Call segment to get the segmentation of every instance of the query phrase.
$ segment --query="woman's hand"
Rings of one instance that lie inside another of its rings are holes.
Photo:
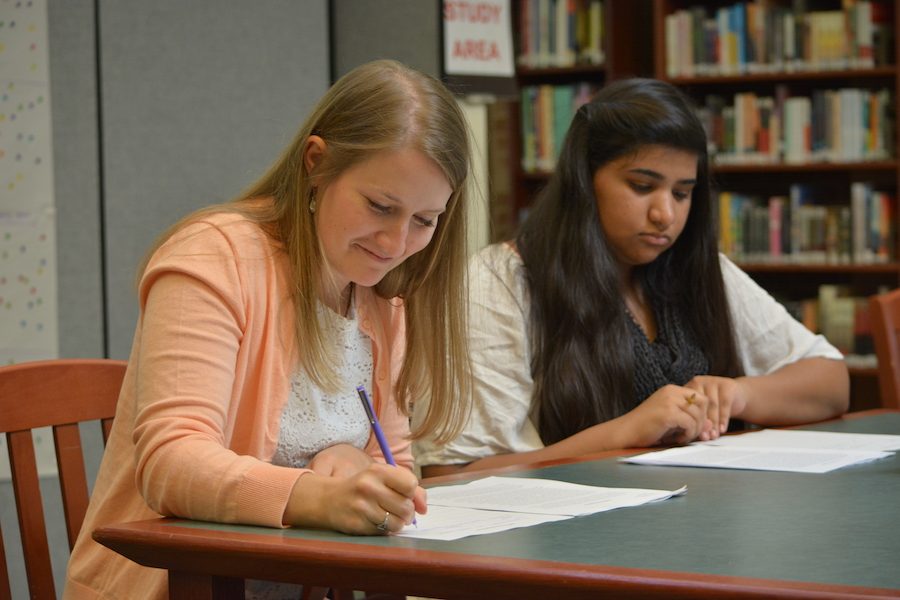
[[[624,447],[646,447],[661,444],[683,444],[698,439],[709,439],[714,424],[707,418],[709,400],[701,390],[669,384],[659,389],[637,407],[622,417],[623,424],[628,428],[630,434]]]
[[[325,477],[314,472],[303,475],[294,486],[284,517],[284,524],[332,529],[351,534],[370,535],[396,531],[411,523],[416,513],[424,514],[427,509],[425,490],[419,486],[416,478],[408,469],[373,462],[365,469],[349,477]]]
[[[834,417],[846,411],[849,403],[849,377],[846,365],[843,361],[822,357],[814,357],[797,360],[765,375],[743,376],[733,379],[700,375],[685,385],[709,396],[711,401],[716,403],[719,411],[718,420],[720,432],[727,428],[728,418],[739,418],[747,422],[766,426],[808,423]]]
[[[321,451],[313,457],[308,466],[311,470],[320,475],[334,477],[349,477],[369,467],[374,461],[372,457],[363,451],[348,444],[336,444]]]
[[[741,380],[716,376],[696,376],[684,386],[708,398],[707,415],[713,426],[707,437],[701,435],[702,440],[715,439],[727,431],[729,420],[734,416],[739,416],[745,409],[747,402],[747,396],[746,391],[742,385]]]

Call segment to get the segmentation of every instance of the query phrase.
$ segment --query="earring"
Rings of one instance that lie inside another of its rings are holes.
[[[311,214],[315,214],[316,208],[316,201],[315,197],[316,193],[316,189],[314,186],[310,191],[309,196],[310,198],[308,206],[309,211]]]

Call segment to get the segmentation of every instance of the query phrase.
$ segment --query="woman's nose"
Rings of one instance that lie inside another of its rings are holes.
[[[383,228],[378,237],[378,242],[383,251],[391,257],[395,257],[402,256],[405,251],[409,229],[408,221],[402,219],[392,220],[389,225]]]
[[[661,192],[653,201],[650,207],[648,218],[655,226],[662,230],[672,224],[675,212],[674,207],[675,200],[670,192]]]

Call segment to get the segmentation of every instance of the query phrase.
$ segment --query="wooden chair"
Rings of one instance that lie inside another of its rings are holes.
[[[58,359],[23,363],[0,367],[0,433],[6,434],[15,500],[30,598],[56,598],[37,467],[32,439],[32,429],[52,426],[66,528],[70,551],[74,544],[83,521],[89,497],[79,426],[80,422],[100,420],[104,444],[108,438],[127,362],[108,359]],[[9,575],[3,543],[0,536],[0,600],[11,598]]]
[[[870,313],[872,332],[878,363],[878,380],[882,406],[886,408],[900,408],[900,289],[896,289],[886,293],[870,297]]]

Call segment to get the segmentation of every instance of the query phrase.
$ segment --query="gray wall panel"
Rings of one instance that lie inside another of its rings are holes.
[[[48,0],[50,88],[53,138],[54,183],[57,222],[57,264],[59,317],[59,352],[62,357],[103,357],[103,301],[101,285],[101,256],[96,77],[94,7],[92,0]]]
[[[360,64],[378,58],[393,58],[435,77],[441,77],[441,52],[439,32],[441,3],[436,0],[333,0],[335,41],[333,58],[336,78]]]
[[[329,84],[327,5],[325,1],[269,0],[263,3],[234,0],[198,3],[169,0],[154,1],[101,1],[100,30],[103,133],[110,347],[111,357],[127,358],[138,310],[132,283],[136,267],[148,246],[165,227],[195,208],[231,198],[263,172],[292,137],[305,115]]]
[[[110,356],[124,359],[129,353],[137,312],[133,283],[135,268],[152,240],[167,226],[196,207],[231,198],[263,172],[289,140],[329,82],[329,4],[334,8],[334,72],[339,76],[359,64],[380,57],[393,57],[434,76],[440,76],[439,2],[435,0],[269,0],[262,2],[235,0],[190,3],[173,0],[99,0],[99,23],[96,27],[94,0],[48,0],[52,115],[57,228],[60,352],[61,356],[103,356],[103,305],[108,303]],[[59,510],[53,508],[48,516],[55,577],[60,592],[68,552]],[[8,482],[0,482],[0,517],[7,542],[15,534]],[[9,543],[15,597],[25,596],[21,549]],[[93,481],[102,446],[86,438],[89,479]],[[102,296],[102,255],[106,257],[108,294]],[[101,241],[101,209],[106,225],[106,242]],[[49,494],[48,503],[58,508],[58,497]],[[101,159],[105,198],[101,207]],[[100,72],[95,51],[100,36]],[[98,135],[102,118],[102,151]]]

